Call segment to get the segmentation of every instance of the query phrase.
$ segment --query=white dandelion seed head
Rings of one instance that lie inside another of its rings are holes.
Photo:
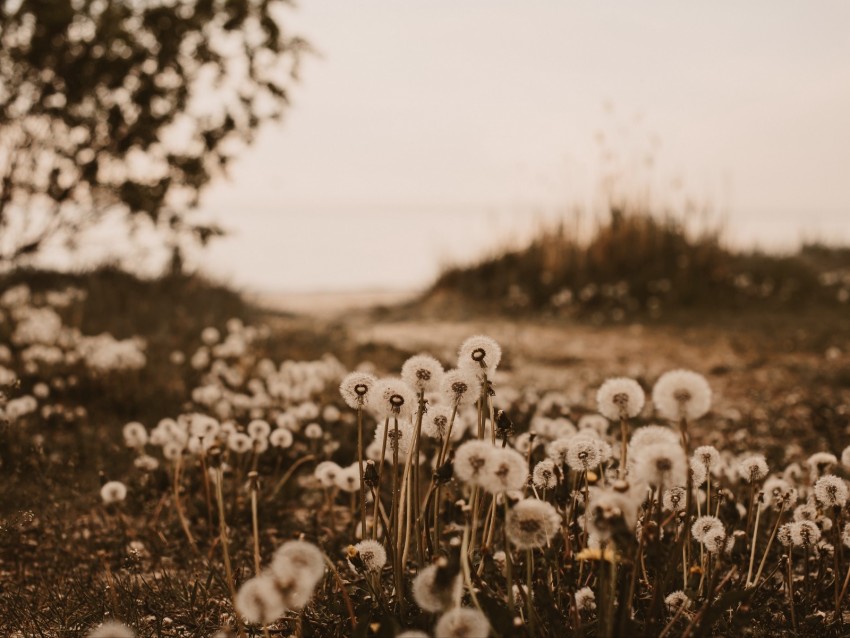
[[[454,369],[445,372],[440,383],[440,393],[443,399],[450,407],[459,406],[465,406],[473,403],[479,398],[481,391],[481,383],[475,374],[463,369]]]
[[[842,451],[841,458],[841,464],[846,468],[850,468],[850,444]]]
[[[831,471],[838,462],[837,457],[833,454],[825,452],[819,452],[811,455],[807,460],[806,463],[809,468],[813,480]]]
[[[722,522],[717,517],[709,515],[703,515],[696,519],[691,528],[691,534],[696,541],[703,543],[710,532],[718,530],[725,531]]]
[[[781,507],[788,507],[796,503],[797,497],[797,490],[787,481],[783,478],[774,476],[767,479],[764,484],[763,488],[764,496],[764,502],[761,508],[771,508],[778,509]]]
[[[574,596],[576,607],[579,611],[590,612],[594,611],[596,608],[596,601],[594,591],[589,587],[582,587],[575,592]]]
[[[810,501],[795,508],[793,514],[794,521],[801,521],[806,520],[813,521],[817,519],[818,513],[815,503],[810,500]]]
[[[302,580],[309,585],[310,591],[323,578],[325,569],[325,562],[323,553],[317,546],[309,542],[301,540],[295,540],[284,543],[275,553],[270,566],[271,573],[280,581],[284,581],[294,574],[298,580]]]
[[[669,427],[657,425],[649,425],[635,429],[629,441],[629,454],[633,455],[642,448],[650,445],[662,443],[673,445],[678,445],[680,440],[679,435]]]
[[[547,456],[556,464],[560,466],[567,464],[567,457],[571,443],[571,438],[561,438],[550,442],[546,447]]]
[[[558,418],[551,418],[538,416],[533,418],[530,425],[530,429],[536,433],[539,438],[549,440],[554,440],[560,438],[566,438],[574,434],[578,431],[573,423],[568,419],[562,417]]]
[[[378,444],[377,456],[374,460],[380,460],[380,450],[383,446],[384,431],[387,430],[387,442],[385,452],[385,459],[391,461],[393,460],[395,450],[397,449],[400,458],[405,456],[409,451],[412,444],[415,433],[415,427],[413,423],[410,419],[390,419],[389,424],[385,421],[380,421],[377,425],[375,433],[375,440]]]
[[[414,390],[400,378],[389,377],[378,380],[371,392],[369,406],[378,419],[401,419],[410,418],[416,409],[418,404]]]
[[[557,532],[561,524],[561,516],[553,506],[546,502],[531,498],[519,501],[509,512],[506,524],[506,530],[508,537],[513,544],[520,549],[530,549],[545,546]]]
[[[689,469],[691,476],[693,487],[700,487],[706,482],[708,474],[706,467],[702,462],[692,457],[689,463]]]
[[[681,608],[685,610],[689,609],[691,606],[691,600],[683,591],[679,590],[673,592],[666,596],[664,600],[666,608],[670,614],[674,614]]]
[[[346,467],[341,469],[336,476],[335,481],[335,486],[344,492],[351,493],[358,491],[360,487],[360,481],[359,464],[356,462]]]
[[[417,605],[424,611],[431,613],[437,613],[452,607],[454,601],[461,597],[463,583],[460,574],[450,572],[444,559],[440,562],[428,566],[421,570],[414,580],[412,586],[412,594]]]
[[[292,411],[283,411],[275,417],[275,424],[277,429],[286,429],[292,432],[296,432],[300,429],[298,419]]]
[[[422,631],[418,630],[405,630],[398,634],[395,638],[429,638],[428,634]]]
[[[687,483],[688,464],[683,449],[678,444],[664,443],[657,443],[640,448],[635,454],[632,466],[632,472],[636,481],[657,487],[664,486],[681,486]]]
[[[783,546],[788,547],[792,545],[792,527],[794,523],[786,523],[779,527],[777,534],[777,538]]]
[[[826,506],[843,508],[847,503],[850,492],[846,482],[837,476],[829,474],[823,476],[816,481],[814,488],[814,492],[817,499]]]
[[[805,470],[798,462],[792,462],[782,471],[782,478],[792,483],[799,483],[805,475]]]
[[[363,540],[356,544],[355,547],[366,570],[372,573],[380,573],[387,561],[387,555],[383,544],[373,540]]]
[[[246,429],[249,436],[255,441],[268,438],[271,431],[271,427],[268,422],[262,419],[255,419],[250,421]]]
[[[715,554],[723,553],[725,551],[727,543],[727,534],[725,529],[722,525],[718,528],[713,528],[707,532],[702,540],[702,542],[706,549],[708,551]]]
[[[376,376],[363,372],[352,372],[343,379],[340,385],[340,393],[345,403],[353,409],[363,408],[367,406],[370,399],[371,391],[377,382]]]
[[[134,459],[134,467],[143,471],[151,472],[156,470],[159,466],[159,461],[154,457],[146,454],[142,454]]]
[[[613,378],[605,381],[599,389],[596,396],[598,412],[608,419],[614,421],[624,417],[631,418],[636,417],[644,407],[645,399],[645,393],[636,380],[625,378]]]
[[[323,437],[324,434],[324,430],[320,424],[313,422],[305,426],[304,431],[304,436],[309,439],[313,440],[317,440]]]
[[[198,413],[187,415],[188,427],[188,431],[191,435],[199,438],[212,437],[217,436],[221,428],[218,420],[210,416]]]
[[[670,420],[678,420],[682,418],[690,420],[695,420],[705,415],[710,409],[712,395],[710,387],[705,377],[698,373],[692,371],[679,369],[667,372],[660,377],[653,388],[652,399],[655,410],[663,417]]]
[[[148,433],[145,426],[138,422],[130,422],[125,425],[122,430],[125,446],[130,448],[139,449],[144,447],[148,440]]]
[[[769,471],[764,455],[757,454],[746,457],[740,461],[738,467],[739,474],[747,483],[753,483],[766,477]]]
[[[678,512],[684,510],[686,505],[687,493],[686,488],[680,486],[665,490],[662,503],[665,510],[672,512]]]
[[[850,548],[850,522],[844,524],[841,535],[841,540],[844,545]]]
[[[444,372],[442,364],[435,358],[427,354],[418,354],[406,360],[401,369],[401,378],[411,387],[420,392],[430,392],[439,388],[441,378]]]
[[[821,534],[820,528],[812,520],[802,520],[790,524],[791,540],[793,545],[797,547],[813,547],[820,540]]]
[[[86,635],[86,638],[136,638],[135,632],[121,622],[108,621],[93,629]]]
[[[586,438],[580,435],[576,435],[571,438],[567,451],[566,458],[567,465],[572,469],[582,471],[588,471],[597,467],[602,461],[602,456],[600,447],[597,439]]]
[[[471,440],[459,446],[456,452],[454,462],[454,472],[456,477],[465,483],[479,484],[483,476],[488,470],[488,466],[492,461],[494,452],[497,448],[488,442],[480,440]]]
[[[430,438],[438,440],[445,439],[451,419],[452,409],[444,405],[437,405],[435,406],[429,406],[427,412],[423,417],[421,433]],[[464,428],[460,426],[460,419],[455,415],[455,421],[452,425],[451,437],[453,441],[459,440],[462,436],[464,432]]]
[[[603,436],[607,433],[611,423],[602,414],[585,414],[579,418],[577,426],[579,431],[586,430],[590,430],[594,431],[601,436]]]
[[[334,487],[336,482],[337,476],[342,472],[342,468],[336,463],[332,461],[324,461],[317,464],[317,465],[314,471],[314,475],[322,486],[326,488]]]
[[[264,625],[272,623],[285,613],[287,608],[284,598],[279,589],[274,578],[269,575],[261,575],[245,581],[239,589],[235,599],[235,606],[238,612],[247,623]]]
[[[550,459],[545,459],[535,464],[532,474],[532,482],[535,488],[540,489],[554,489],[558,484],[558,477],[555,470],[555,463]]]
[[[279,427],[273,430],[269,436],[269,443],[274,447],[283,449],[288,448],[293,444],[293,435],[289,429]]]
[[[513,449],[496,447],[490,452],[483,472],[479,474],[478,484],[486,491],[494,494],[507,491],[520,490],[526,485],[528,477],[528,469],[526,459],[519,453]]]
[[[436,623],[434,633],[441,638],[487,638],[490,633],[490,626],[486,616],[476,609],[457,607],[442,615]]]
[[[638,510],[642,500],[642,490],[633,487],[623,492],[612,489],[605,489],[593,487],[589,491],[590,498],[585,515],[590,533],[599,541],[609,539],[615,530],[624,526],[628,530],[633,531],[636,527]]]
[[[709,445],[704,445],[696,448],[693,454],[693,459],[705,466],[705,467],[709,472],[720,464],[721,460],[719,451],[713,446]]]
[[[100,494],[102,500],[104,504],[108,505],[124,501],[127,495],[127,488],[125,484],[119,481],[109,481],[101,487]]]
[[[480,335],[467,338],[460,347],[458,353],[458,368],[470,371],[477,376],[486,374],[491,380],[501,360],[502,354],[501,348],[496,341],[489,337]]]
[[[227,445],[230,450],[236,453],[245,453],[251,451],[253,448],[253,441],[250,436],[242,432],[234,432],[228,436]]]

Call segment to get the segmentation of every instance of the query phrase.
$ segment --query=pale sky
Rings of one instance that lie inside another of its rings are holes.
[[[494,246],[527,235],[535,220],[579,208],[592,212],[602,204],[599,181],[606,165],[596,137],[601,130],[627,176],[624,191],[646,192],[654,203],[678,206],[686,196],[708,205],[727,220],[731,241],[786,249],[803,237],[850,241],[850,2],[782,0],[689,2],[659,0],[587,2],[544,0],[302,0],[289,19],[290,28],[308,38],[322,55],[305,61],[302,82],[291,90],[293,105],[282,125],[263,129],[257,144],[243,152],[227,181],[213,185],[203,198],[203,208],[233,232],[203,256],[204,268],[236,284],[270,290],[397,288],[427,285],[445,261],[471,259]],[[640,160],[655,144],[655,165],[646,169]]]

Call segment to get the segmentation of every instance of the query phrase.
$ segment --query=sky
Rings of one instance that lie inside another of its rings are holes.
[[[490,0],[302,0],[287,16],[287,28],[308,38],[319,53],[305,60],[301,82],[291,90],[293,104],[282,124],[263,129],[255,145],[243,151],[227,179],[214,184],[203,196],[202,212],[215,218],[232,233],[199,257],[204,270],[239,286],[268,291],[399,289],[425,286],[445,264],[472,260],[500,246],[521,243],[541,221],[583,210],[585,217],[601,210],[606,200],[603,178],[614,173],[618,191],[679,211],[690,200],[725,224],[730,244],[788,250],[803,238],[850,242],[850,2],[832,1],[749,0],[745,2]]]

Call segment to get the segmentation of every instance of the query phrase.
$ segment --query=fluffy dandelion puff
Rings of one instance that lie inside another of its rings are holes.
[[[393,450],[397,448],[400,456],[403,456],[407,454],[413,441],[414,434],[415,434],[413,422],[409,419],[404,419],[398,420],[397,427],[395,421],[391,419],[389,423],[382,421],[378,423],[375,433],[375,440],[379,445],[377,452],[377,458],[372,460],[380,460],[380,448],[383,447],[384,430],[387,429],[387,444],[385,452],[387,460],[393,460]]]
[[[652,400],[656,410],[661,416],[670,420],[678,420],[682,418],[690,420],[696,420],[705,415],[710,409],[712,395],[711,390],[705,377],[695,372],[687,370],[673,370],[662,375],[653,387]]]
[[[359,466],[357,462],[347,467],[341,469],[335,477],[335,485],[344,492],[351,493],[358,491],[360,487],[360,481]]]
[[[412,592],[415,602],[424,612],[436,613],[452,607],[454,601],[460,597],[463,583],[460,574],[452,573],[448,568],[444,559],[436,564],[430,565],[421,570],[414,580],[412,586]]]
[[[596,609],[596,602],[594,593],[590,587],[582,587],[576,591],[574,596],[577,609],[580,611],[591,612]]]
[[[452,407],[468,405],[472,403],[479,397],[481,389],[481,383],[475,375],[466,370],[458,369],[454,369],[446,372],[443,376],[440,385],[440,393],[448,405]]]
[[[801,521],[805,520],[814,521],[818,515],[817,508],[812,501],[794,508],[793,517],[795,521]]]
[[[686,610],[690,608],[691,604],[691,600],[683,591],[679,590],[673,592],[665,597],[664,602],[669,613],[674,614],[680,609]]]
[[[343,379],[340,385],[340,393],[343,399],[348,406],[354,409],[363,408],[367,406],[370,399],[371,391],[377,382],[376,377],[370,374],[362,372],[352,372]]]
[[[509,512],[506,524],[508,537],[514,545],[521,549],[528,549],[541,547],[547,544],[558,530],[561,524],[561,517],[552,505],[546,502],[535,499],[525,499],[517,503]]]
[[[87,633],[87,638],[136,638],[136,634],[128,627],[122,623],[109,621],[105,623]]]
[[[227,443],[229,449],[236,453],[246,453],[253,449],[253,440],[247,434],[240,432],[233,432],[228,436]]]
[[[455,455],[454,466],[454,473],[457,478],[467,483],[479,484],[493,458],[493,454],[497,448],[488,442],[479,440],[471,440],[459,446]]]
[[[633,454],[642,448],[652,444],[664,443],[674,445],[678,445],[680,439],[678,434],[668,427],[657,425],[648,425],[636,429],[633,434],[629,442],[630,448],[630,454]]]
[[[144,426],[138,422],[131,422],[124,425],[122,432],[125,444],[126,447],[139,449],[144,447],[148,440],[148,433]]]
[[[752,483],[762,479],[767,476],[769,469],[765,459],[763,455],[752,455],[741,460],[738,466],[738,470],[741,477],[747,482]]]
[[[525,458],[516,451],[510,448],[500,448],[492,448],[484,470],[479,476],[479,483],[484,490],[495,493],[522,489],[526,484],[528,476],[528,467]],[[457,460],[454,465],[457,467]]]
[[[689,460],[689,470],[691,477],[693,487],[700,487],[706,482],[708,473],[705,465],[699,460],[693,457]]]
[[[405,630],[397,635],[396,638],[429,638],[428,634],[422,631],[418,630]]]
[[[841,464],[846,468],[850,468],[850,445],[848,445],[843,451],[841,455]]]
[[[335,485],[338,475],[342,472],[342,468],[336,463],[332,461],[323,461],[318,464],[314,471],[314,475],[319,481],[322,487],[329,488]]]
[[[663,505],[666,511],[678,512],[683,510],[686,504],[686,496],[687,492],[684,487],[675,487],[665,491],[663,495]]]
[[[778,509],[783,505],[787,506],[796,502],[797,496],[797,490],[792,486],[785,479],[777,477],[771,477],[766,480],[764,484],[763,489],[765,496],[763,507],[766,508],[771,507]]]
[[[602,460],[598,443],[596,440],[575,436],[572,440],[567,450],[566,459],[568,466],[573,469],[586,472],[598,466]]]
[[[777,533],[777,538],[782,545],[786,547],[791,546],[793,541],[792,538],[792,528],[795,523],[786,523],[780,527]]]
[[[365,540],[356,544],[355,547],[364,566],[367,571],[373,573],[379,573],[383,568],[387,560],[386,550],[381,543],[371,540]]]
[[[448,428],[451,417],[452,410],[448,407],[443,405],[429,406],[427,413],[423,417],[421,433],[427,437],[440,440],[444,440],[448,433]],[[456,417],[455,422],[452,426],[451,438],[455,441],[462,437],[464,428],[459,426],[461,421]]]
[[[843,508],[846,504],[848,500],[848,488],[846,482],[840,478],[834,475],[825,475],[818,479],[814,487],[814,491],[815,495],[820,502],[827,506]]]
[[[821,532],[816,523],[808,520],[803,520],[791,524],[790,530],[792,545],[799,547],[812,547],[817,543],[821,536]]]
[[[833,454],[825,452],[819,452],[811,455],[806,462],[812,475],[816,478],[832,470],[832,469],[838,462],[837,457]]]
[[[247,427],[247,433],[252,439],[257,440],[268,438],[271,431],[271,427],[267,421],[260,419],[255,419],[250,422]]]
[[[571,444],[571,438],[559,438],[549,443],[546,447],[547,456],[556,464],[560,466],[567,464],[567,458]]]
[[[317,440],[323,437],[324,431],[321,425],[315,422],[313,423],[309,423],[304,429],[304,436],[309,439],[313,440]]]
[[[269,575],[261,575],[244,582],[237,593],[235,601],[235,605],[237,610],[247,623],[265,625],[273,622],[287,611],[286,603],[273,577]]]
[[[273,447],[280,448],[289,448],[293,442],[293,436],[290,430],[283,428],[276,428],[269,436],[269,442]]]
[[[611,423],[605,417],[600,414],[585,414],[578,420],[578,430],[591,430],[602,436],[606,434]]]
[[[714,446],[708,445],[704,445],[696,448],[693,454],[693,459],[705,466],[706,470],[710,471],[719,465],[720,461],[720,455],[718,450]]]
[[[688,466],[684,452],[680,446],[667,443],[658,443],[641,448],[636,455],[633,464],[633,472],[637,481],[658,487],[663,485],[670,486],[677,486],[686,485]]]
[[[717,517],[709,515],[705,515],[696,519],[691,528],[691,532],[694,539],[702,543],[710,532],[717,530],[724,530],[722,522]]]
[[[643,408],[645,401],[645,392],[635,380],[627,378],[613,378],[605,381],[598,390],[596,398],[598,412],[612,421],[627,417],[631,418],[637,416]]]
[[[302,540],[287,541],[276,551],[271,564],[271,570],[279,579],[293,569],[301,574],[312,583],[311,588],[323,577],[325,569],[324,556],[320,549],[313,544]]]
[[[428,392],[438,389],[444,371],[443,367],[438,360],[431,356],[426,354],[418,354],[406,360],[401,369],[401,378],[411,387],[421,392]]]
[[[101,498],[104,504],[108,505],[124,501],[127,494],[127,488],[124,483],[117,481],[109,481],[103,485],[100,491]]]
[[[642,499],[641,490],[635,489],[624,492],[611,489],[590,488],[590,502],[586,514],[589,529],[596,538],[602,540],[609,539],[617,527],[624,526],[628,530],[634,530],[637,522],[637,512]]]
[[[850,523],[846,523],[843,528],[841,536],[842,543],[850,549]]]
[[[485,614],[475,609],[457,607],[442,615],[435,626],[434,634],[442,638],[488,638],[490,631],[490,626]]]
[[[558,483],[558,478],[555,469],[555,463],[550,459],[544,459],[535,465],[532,475],[532,482],[535,488],[540,489],[554,489]]]
[[[491,338],[479,335],[466,339],[460,347],[458,354],[458,368],[469,370],[476,374],[484,373],[491,378],[501,360],[502,352],[497,342]]]
[[[372,391],[369,405],[379,419],[394,418],[401,419],[410,417],[417,405],[416,395],[411,387],[400,378],[385,378],[378,381]]]
[[[722,553],[726,548],[727,534],[721,523],[721,526],[712,528],[706,533],[701,541],[707,550],[714,554]]]

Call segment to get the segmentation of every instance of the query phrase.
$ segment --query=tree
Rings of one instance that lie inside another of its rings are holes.
[[[146,224],[174,242],[176,237],[191,237],[203,244],[221,231],[215,226],[193,223],[190,214],[209,180],[224,172],[235,152],[251,142],[260,124],[280,118],[288,103],[287,87],[298,78],[299,62],[309,46],[303,39],[284,33],[281,18],[287,3],[280,0],[0,0],[0,263],[9,264],[38,252],[50,239],[73,247],[79,232],[101,222],[107,215],[119,218],[130,230]]]

